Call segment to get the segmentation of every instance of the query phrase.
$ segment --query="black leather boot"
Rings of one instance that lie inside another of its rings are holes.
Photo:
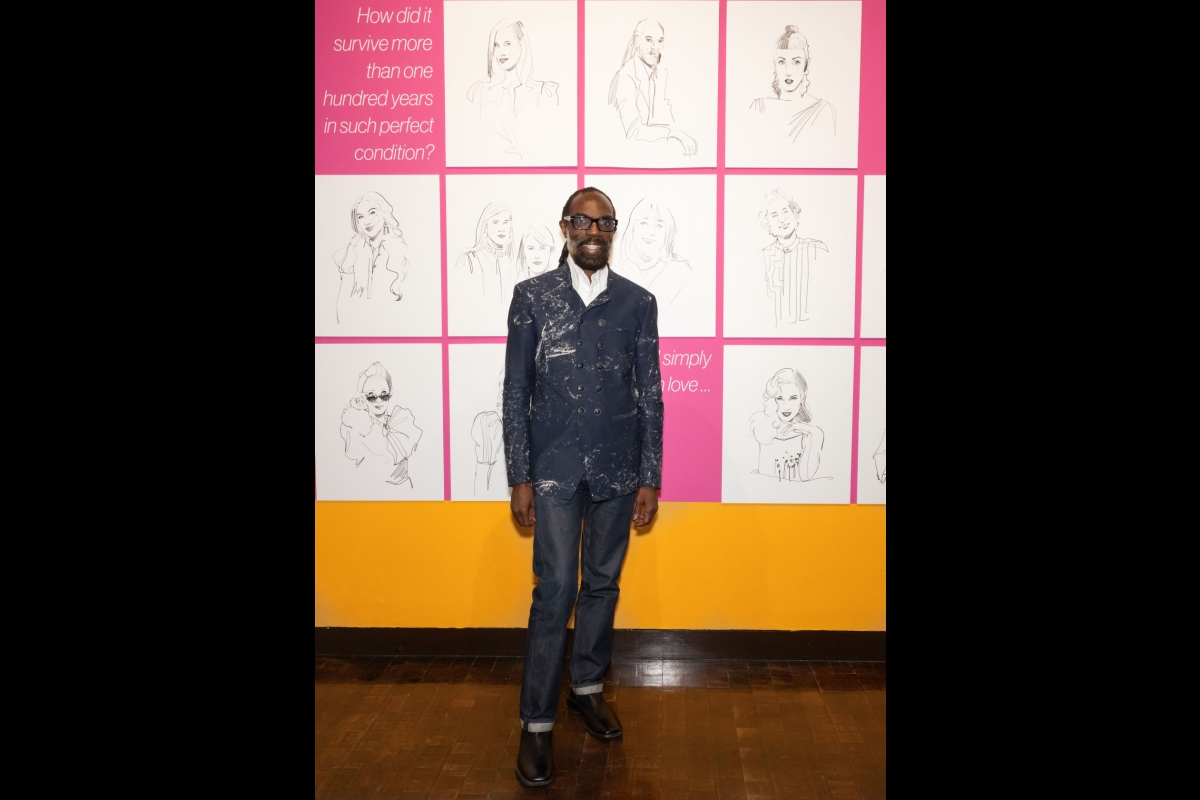
[[[552,746],[552,731],[540,732],[532,732],[521,730],[520,747],[515,769],[518,780],[526,786],[533,787],[549,786],[555,780],[556,774]]]
[[[622,736],[623,730],[615,712],[606,702],[600,692],[583,695],[577,695],[569,689],[567,700],[568,707],[580,712],[583,716],[584,726],[588,733],[599,739],[612,739]]]

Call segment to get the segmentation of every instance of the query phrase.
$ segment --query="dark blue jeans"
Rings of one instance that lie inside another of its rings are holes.
[[[551,731],[556,719],[568,619],[575,608],[575,635],[570,667],[572,689],[580,695],[602,691],[603,676],[611,657],[613,621],[619,590],[617,584],[628,543],[636,492],[594,503],[584,481],[568,501],[535,495],[534,572],[538,579],[530,612],[520,707],[522,728],[532,731]],[[582,523],[582,585],[578,581]]]

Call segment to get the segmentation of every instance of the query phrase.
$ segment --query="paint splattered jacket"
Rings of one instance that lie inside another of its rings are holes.
[[[569,268],[564,258],[556,269],[516,284],[509,312],[504,393],[504,434],[509,486],[530,482],[538,495],[569,499],[581,480],[587,480],[593,499],[600,500],[632,493],[640,486],[661,487],[663,411],[659,358],[656,298],[649,292],[610,270],[607,287],[587,308],[571,284]]]

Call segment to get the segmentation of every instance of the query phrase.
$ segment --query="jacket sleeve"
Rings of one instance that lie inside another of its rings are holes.
[[[647,310],[639,328],[635,354],[637,399],[639,426],[640,448],[639,486],[661,488],[664,411],[659,363],[659,341],[657,323],[657,300],[651,295]]]
[[[538,336],[528,300],[518,286],[514,287],[513,298],[509,308],[505,374],[503,388],[503,433],[509,486],[531,482],[530,463],[530,409],[535,376],[535,359]]]

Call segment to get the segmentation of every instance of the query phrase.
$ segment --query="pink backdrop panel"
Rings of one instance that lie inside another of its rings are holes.
[[[358,0],[317,0],[315,34],[315,174],[431,174],[445,170],[444,142],[443,7],[441,1],[426,4],[386,2],[372,4]]]
[[[660,499],[667,501],[698,502],[721,502],[721,450],[723,354],[717,338],[661,338],[660,343],[660,369],[664,386],[664,468]]]

